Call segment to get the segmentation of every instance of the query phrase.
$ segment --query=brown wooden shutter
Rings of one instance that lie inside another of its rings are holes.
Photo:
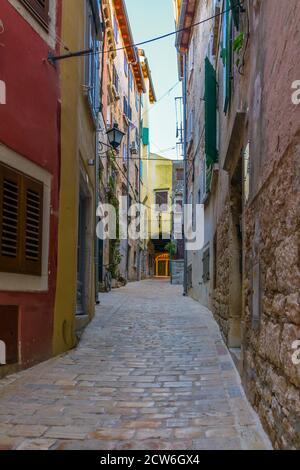
[[[0,271],[36,275],[41,275],[42,251],[42,235],[43,203],[43,184],[0,163]]]
[[[23,201],[24,205],[22,229],[23,235],[23,249],[22,258],[23,264],[22,269],[24,273],[31,274],[41,275],[42,234],[43,199],[43,185],[37,181],[24,177],[23,190]]]
[[[20,209],[21,187],[21,180],[19,174],[10,169],[4,165],[0,165],[0,271],[11,272],[18,271],[20,264]]]
[[[49,0],[20,0],[25,6],[33,15],[46,30],[48,30],[49,20]]]

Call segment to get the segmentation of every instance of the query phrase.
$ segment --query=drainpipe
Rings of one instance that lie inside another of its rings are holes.
[[[188,197],[187,178],[188,171],[187,164],[187,57],[185,53],[183,56],[183,116],[184,136],[183,143],[184,165],[184,217],[185,219],[187,201]],[[188,295],[187,277],[187,264],[188,260],[186,247],[187,243],[185,229],[185,224],[184,226],[184,272],[183,293],[184,297]]]

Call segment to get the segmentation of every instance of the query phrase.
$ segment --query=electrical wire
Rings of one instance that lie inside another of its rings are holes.
[[[86,52],[86,54],[82,54],[82,56],[90,56],[98,54],[109,54],[112,52],[116,52],[124,50],[127,50],[131,48],[136,48],[140,46],[146,45],[163,39],[176,35],[181,32],[189,31],[196,27],[223,15],[228,12],[237,6],[234,6],[224,10],[214,15],[193,24],[188,27],[183,28],[158,36],[152,38],[147,40],[136,43],[131,44],[127,46],[117,47],[117,48],[104,51],[100,51]],[[67,54],[65,58],[68,58]]]
[[[174,162],[181,162],[184,160],[180,159],[168,159],[163,157],[161,158],[148,158],[150,159],[145,158],[133,157],[131,155],[130,160],[145,161],[149,162],[154,161],[165,161],[163,160]],[[114,156],[114,159],[124,160],[122,156]],[[106,158],[105,154],[101,154],[102,159]],[[163,158],[164,160],[161,159]]]
[[[158,99],[154,104],[149,107],[149,109],[145,110],[143,114],[142,113],[142,118],[146,113],[151,111],[166,97],[173,91],[180,82],[181,81],[177,81],[173,86]]]

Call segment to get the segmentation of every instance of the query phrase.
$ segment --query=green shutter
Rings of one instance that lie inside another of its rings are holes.
[[[206,56],[205,63],[205,146],[206,160],[208,165],[214,164],[218,160],[217,141],[217,89],[216,74],[215,70],[213,66]]]
[[[148,146],[149,144],[149,128],[145,128],[144,126],[142,134],[142,139],[143,145]]]
[[[225,86],[224,95],[224,111],[225,115],[228,111],[231,97],[231,92],[232,86],[231,82],[232,78],[232,49],[231,26],[231,15],[229,10],[230,6],[230,0],[226,0],[226,11],[224,20],[225,35],[223,47],[226,49],[225,58],[225,79],[224,88]]]
[[[234,23],[235,26],[238,31],[239,29],[240,17],[239,19],[240,8],[239,3],[240,5],[240,0],[230,0],[230,6],[232,10],[232,15]]]

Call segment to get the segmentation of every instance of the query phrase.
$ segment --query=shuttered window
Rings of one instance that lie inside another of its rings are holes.
[[[226,11],[224,15],[223,22],[223,42],[222,55],[224,67],[223,77],[224,108],[224,113],[227,114],[228,113],[230,104],[232,87],[232,25],[230,7],[230,0],[226,0]]]
[[[20,1],[32,14],[43,27],[44,29],[48,30],[49,20],[49,0],[20,0]]]
[[[142,141],[143,145],[148,146],[150,142],[149,141],[149,128],[144,127],[142,130]]]
[[[95,15],[99,17],[98,1],[91,1],[87,4],[86,29],[86,47],[93,52],[85,57],[86,79],[86,85],[88,92],[88,100],[95,123],[97,123],[98,118],[98,114],[100,110],[100,70],[99,47],[99,41],[97,40],[98,34],[98,27],[95,21]]]
[[[208,166],[218,161],[217,140],[217,89],[216,74],[215,70],[213,66],[206,56],[205,63],[205,147],[206,159]]]
[[[203,279],[204,283],[207,283],[210,279],[210,250],[208,247],[203,253],[202,264],[203,262]]]
[[[229,0],[230,2],[230,6],[232,10],[232,15],[234,23],[234,24],[237,30],[239,30],[240,18],[240,0]]]
[[[20,173],[0,163],[0,271],[37,275],[41,275],[42,233],[43,195],[43,184]]]

